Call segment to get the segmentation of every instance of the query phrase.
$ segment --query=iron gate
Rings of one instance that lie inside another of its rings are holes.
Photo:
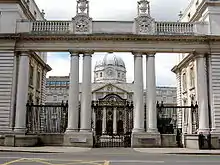
[[[179,109],[182,113],[183,110],[184,114],[183,112],[184,115],[186,111],[187,113],[191,113],[192,128],[192,132],[195,133],[197,133],[198,125],[198,107],[197,102],[194,106],[194,104],[192,104],[189,106],[180,106],[168,105],[164,105],[162,101],[161,104],[157,103],[157,124],[158,130],[160,133],[161,134],[176,134],[176,139],[177,145],[178,147],[182,147],[182,132],[183,128],[177,126],[177,114]]]
[[[32,134],[51,133],[63,133],[66,131],[68,118],[68,103],[69,102],[65,103],[62,102],[61,104],[53,105],[35,105],[32,103],[27,103],[26,108],[27,106],[26,120],[26,124],[27,130],[26,134]]]
[[[131,147],[131,134],[133,126],[133,103],[128,101],[127,100],[120,97],[119,95],[115,94],[110,94],[99,100],[97,101],[93,101],[92,104],[93,111],[95,115],[95,121],[93,122],[94,136],[94,147],[98,148],[99,147]]]

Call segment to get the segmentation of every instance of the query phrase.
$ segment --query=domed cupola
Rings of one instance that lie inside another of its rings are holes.
[[[119,57],[116,55],[112,53],[107,53],[101,60],[97,61],[95,66],[94,73],[94,82],[99,83],[106,83],[110,82],[117,83],[121,83],[126,82],[126,69],[124,61]]]

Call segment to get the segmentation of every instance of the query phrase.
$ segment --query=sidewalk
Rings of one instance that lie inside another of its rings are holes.
[[[69,147],[65,147],[59,146],[61,147],[53,146],[55,147],[50,146],[38,147],[4,147],[0,146],[0,152],[21,152],[40,153],[75,153],[86,152],[91,150],[91,148]],[[134,148],[134,152],[135,151],[148,154],[188,154],[209,155],[220,155],[220,150],[199,150],[195,149],[177,148]],[[99,150],[105,150],[105,148],[99,148]],[[129,148],[125,148],[126,151]]]
[[[40,153],[69,153],[84,152],[92,150],[90,149],[92,148],[88,148],[72,147],[61,147],[63,146],[57,147],[46,146],[42,147],[6,147],[0,146],[0,152],[23,152]]]
[[[135,148],[134,150],[138,152],[146,153],[151,154],[190,154],[207,155],[220,155],[220,151],[219,149],[215,150],[201,150],[195,149],[179,148]]]

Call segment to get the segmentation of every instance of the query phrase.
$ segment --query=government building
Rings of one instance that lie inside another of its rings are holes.
[[[220,148],[220,82],[220,12],[220,0],[189,0],[187,8],[179,14],[180,18],[174,22],[166,21],[159,21],[151,16],[151,3],[147,0],[137,0],[136,15],[129,21],[112,21],[108,20],[98,21],[92,18],[90,0],[76,0],[75,14],[68,20],[46,20],[44,11],[39,9],[34,0],[9,0],[0,2],[0,145],[11,146],[30,146],[43,145],[85,147],[130,147],[134,148],[147,147],[164,147],[209,148]],[[156,53],[174,53],[179,55],[178,61],[170,70],[176,74],[177,88],[165,87],[156,87],[155,57]],[[70,66],[69,75],[60,77],[54,76],[46,79],[47,72],[52,69],[47,63],[47,52],[64,52],[70,54]],[[134,83],[127,83],[127,73],[124,61],[113,53],[104,52],[126,52],[132,54],[134,61]],[[97,61],[94,71],[94,77],[92,77],[92,59],[95,52],[103,52],[103,58]],[[79,70],[79,60],[82,55],[82,74]],[[82,77],[82,83],[79,82],[79,77]],[[167,9],[163,7],[165,14]],[[145,61],[146,66],[142,66]]]
[[[105,99],[105,97],[110,97],[116,96],[121,98],[119,99],[125,100],[129,102],[133,102],[134,98],[134,83],[126,83],[126,73],[127,75],[126,67],[124,61],[113,53],[108,53],[104,55],[103,54],[103,58],[96,62],[94,69],[94,76],[92,86],[92,102],[94,102]],[[47,78],[46,89],[46,100],[45,104],[50,105],[56,105],[68,101],[69,89],[69,76],[51,76]],[[157,87],[156,91],[157,96],[156,99],[158,103],[164,102],[164,105],[176,106],[176,98],[177,94],[176,91],[176,87]],[[97,108],[102,108],[102,112],[103,112],[101,121],[101,126],[98,126],[99,123],[96,124],[96,128],[99,127],[101,128],[103,133],[110,128],[106,128],[106,124],[111,118],[105,111],[111,112],[111,108],[101,107],[101,106]],[[132,122],[132,120],[126,121],[125,117],[121,119],[118,114],[115,118],[115,128],[108,134],[112,134],[114,130],[120,129],[118,123],[122,120],[124,126],[126,122]],[[167,115],[171,118],[176,118],[176,111],[172,111],[171,109],[167,109],[166,115]],[[79,87],[79,103],[81,100],[81,89],[82,87],[80,82]],[[143,97],[144,100],[146,100],[146,92],[145,90]],[[94,116],[93,115],[92,121],[97,122]],[[113,107],[117,108],[117,102]],[[114,124],[114,118],[112,122]],[[111,127],[111,124],[108,125]],[[101,117],[97,116],[99,118]]]

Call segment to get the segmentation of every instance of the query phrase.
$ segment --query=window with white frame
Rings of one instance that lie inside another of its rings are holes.
[[[190,70],[190,87],[195,87],[195,76],[194,67],[191,67]]]
[[[183,73],[182,77],[183,85],[183,91],[186,91],[187,90],[187,86],[186,73]]]

